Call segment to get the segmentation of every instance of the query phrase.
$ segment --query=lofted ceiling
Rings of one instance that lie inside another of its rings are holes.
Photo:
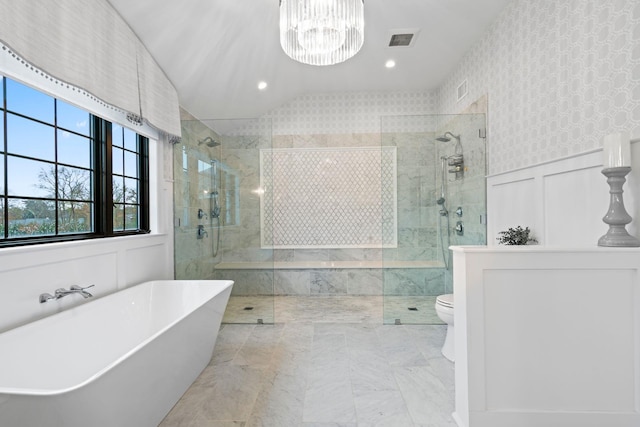
[[[341,64],[323,67],[301,64],[287,57],[280,47],[278,30],[279,0],[109,0],[145,45],[177,90],[181,106],[201,120],[258,117],[298,96],[313,93],[356,91],[399,91],[432,90],[439,86],[473,44],[480,39],[510,0],[365,0],[365,39],[363,48],[357,55]],[[388,47],[390,36],[394,30],[419,29],[418,34],[410,47]],[[396,68],[385,69],[387,59],[395,59]],[[266,90],[261,91],[256,87],[261,80],[268,83]]]

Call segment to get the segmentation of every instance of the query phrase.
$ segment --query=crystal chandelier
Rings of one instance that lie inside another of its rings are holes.
[[[364,0],[280,0],[280,40],[282,48],[288,56],[297,61],[308,64],[321,66],[334,64],[342,62],[354,56],[362,46],[364,38],[364,19],[363,6]]]

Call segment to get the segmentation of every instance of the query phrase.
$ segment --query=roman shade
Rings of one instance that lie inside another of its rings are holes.
[[[124,111],[132,123],[147,123],[161,132],[173,137],[180,136],[180,122],[178,98],[176,90],[142,43],[127,24],[106,0],[0,0],[0,42],[23,62],[25,73],[39,73],[57,81],[61,85],[71,85],[111,106]]]

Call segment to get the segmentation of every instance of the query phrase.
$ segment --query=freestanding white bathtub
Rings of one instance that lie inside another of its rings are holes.
[[[61,426],[65,427],[130,426],[134,427],[157,426],[172,407],[210,361],[216,338],[233,282],[220,280],[216,281],[154,281],[141,284],[0,334],[0,426]]]

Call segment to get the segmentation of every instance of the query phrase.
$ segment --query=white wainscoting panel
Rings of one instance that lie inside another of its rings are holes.
[[[597,408],[601,411],[631,411],[635,410],[634,393],[634,360],[633,338],[634,334],[634,269],[555,269],[535,270],[522,268],[516,271],[509,269],[485,269],[483,280],[485,324],[486,390],[487,410],[558,411],[589,411]],[[615,309],[602,308],[605,302],[614,301]],[[603,298],[603,286],[606,282],[606,293],[611,299]],[[606,312],[607,319],[601,319]]]
[[[640,248],[594,248],[568,249],[537,246],[505,247],[453,247],[454,258],[455,332],[456,358],[455,374],[456,410],[454,417],[460,427],[604,427],[638,427],[640,421]]]
[[[512,181],[493,183],[487,194],[488,224],[500,224],[495,231],[487,233],[487,241],[489,245],[495,244],[498,232],[517,225],[528,226],[534,230],[539,228],[537,222],[539,215],[537,211],[540,207],[536,202],[538,190],[534,176]]]
[[[154,279],[173,279],[172,237],[163,233],[155,235],[133,236],[47,244],[9,248],[2,249],[0,256],[0,291],[4,296],[0,301],[0,332],[76,306],[143,281]],[[45,303],[39,303],[38,298],[41,293],[53,293],[58,288],[68,288],[73,285],[85,286],[90,284],[96,285],[89,291],[95,296],[86,300],[79,295],[70,295],[59,300],[51,300]]]
[[[562,246],[591,247],[597,245],[597,239],[609,229],[602,219],[608,208],[608,195],[609,187],[606,182],[606,178],[600,173],[602,166],[597,166],[558,173],[550,173],[541,177],[543,185],[543,204],[544,208],[543,217],[545,227],[542,239],[547,245]]]
[[[489,245],[497,245],[496,238],[499,232],[515,226],[529,227],[540,244],[551,246],[596,247],[598,239],[608,231],[608,225],[601,221],[609,207],[609,187],[602,172],[602,149],[593,151],[513,171],[487,177],[487,240]],[[640,140],[636,140],[631,143],[632,159],[632,169],[623,188],[623,197],[626,210],[634,219],[627,227],[627,231],[640,239],[640,144]]]

